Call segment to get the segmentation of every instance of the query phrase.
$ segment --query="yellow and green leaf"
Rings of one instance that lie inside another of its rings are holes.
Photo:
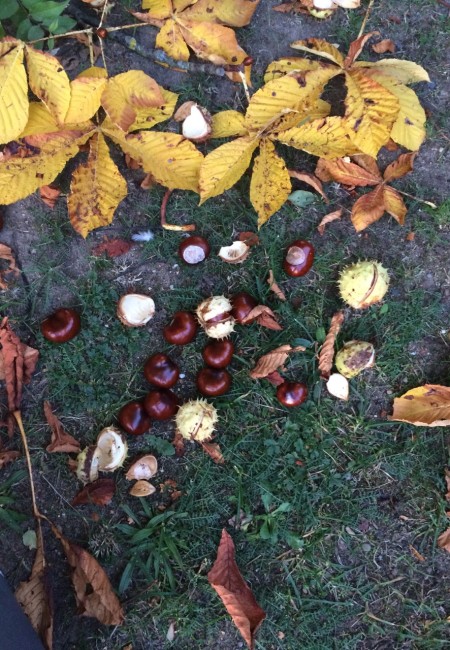
[[[17,138],[26,125],[28,117],[28,91],[27,80],[23,60],[24,56],[23,47],[14,47],[12,44],[11,47],[5,48],[5,52],[0,59],[0,144],[6,143]],[[9,43],[2,43],[3,46],[11,44]]]
[[[256,157],[254,162],[251,182],[250,187],[250,200],[258,215],[258,227],[260,227],[276,212],[277,212],[286,201],[291,191],[291,185],[290,176],[284,161],[276,152],[274,145],[270,140],[265,138],[261,140],[259,153]]]

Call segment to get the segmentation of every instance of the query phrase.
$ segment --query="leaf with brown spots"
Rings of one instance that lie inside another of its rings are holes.
[[[19,276],[20,272],[16,265],[15,258],[13,253],[10,247],[4,244],[0,243],[0,260],[4,260],[7,264],[7,268],[5,269],[0,268],[0,290],[6,290],[9,286],[9,277],[13,278]]]
[[[337,210],[327,214],[322,219],[317,227],[317,229],[321,236],[323,236],[325,231],[325,226],[333,221],[341,219],[343,211],[343,209],[341,208]]]
[[[58,418],[54,414],[50,404],[48,401],[44,401],[44,413],[47,421],[51,429],[52,434],[50,443],[46,448],[47,451],[51,453],[55,452],[74,453],[78,453],[80,450],[80,445],[78,441],[69,434],[65,432],[61,423]]]
[[[267,281],[269,285],[269,289],[282,301],[286,301],[286,296],[285,294],[274,279],[274,275],[272,270],[269,270],[269,275]]]
[[[231,536],[223,529],[216,560],[211,570],[208,574],[208,581],[219,596],[250,650],[254,648],[255,635],[266,615],[264,611],[258,604],[250,588],[243,578],[235,561],[235,548]]]
[[[322,378],[328,380],[330,376],[335,354],[334,343],[345,319],[344,312],[340,311],[333,315],[328,333],[319,354],[319,362],[318,366]]]
[[[86,504],[107,505],[111,502],[115,492],[115,484],[114,479],[106,478],[100,478],[93,482],[88,484],[79,492],[75,496],[72,501],[73,506]]]
[[[61,190],[50,185],[46,185],[39,188],[39,192],[41,199],[49,208],[54,209],[57,200],[61,193]]]
[[[450,426],[450,388],[445,386],[428,384],[410,390],[400,397],[394,399],[393,415],[388,419],[403,422],[407,422],[416,426],[436,427],[439,426]]]
[[[287,344],[281,346],[262,356],[257,362],[254,368],[249,372],[251,379],[258,379],[265,378],[273,372],[282,367],[291,353],[297,352],[306,350],[303,346],[298,346],[293,348]]]

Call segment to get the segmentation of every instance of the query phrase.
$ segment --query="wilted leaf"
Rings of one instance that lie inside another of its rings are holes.
[[[373,223],[379,220],[383,215],[385,211],[384,194],[384,185],[380,184],[372,191],[361,196],[353,205],[351,219],[355,229],[359,232],[363,230]]]
[[[446,386],[428,384],[409,390],[402,396],[394,399],[393,415],[388,419],[398,421],[407,422],[417,426],[424,426],[433,427],[450,425],[450,388]]]
[[[86,504],[107,505],[111,502],[115,492],[115,484],[114,479],[106,478],[100,478],[93,482],[88,484],[79,492],[75,496],[72,501],[73,506]]]
[[[317,176],[313,174],[306,172],[300,172],[293,170],[289,170],[289,174],[291,178],[294,178],[311,186],[321,195],[326,203],[329,203],[328,198],[324,192],[322,184]]]
[[[48,185],[39,188],[39,193],[42,200],[46,205],[52,209],[55,207],[57,200],[61,193],[61,190]]]
[[[316,175],[325,182],[331,180],[350,186],[357,186],[378,185],[382,180],[381,172],[368,171],[358,164],[340,158],[333,160],[328,160],[320,158],[317,164]]]
[[[20,457],[20,452],[13,450],[2,450],[4,451],[0,451],[0,469],[6,465],[7,464],[14,461],[15,460]]]
[[[343,210],[342,208],[327,214],[322,219],[317,228],[318,232],[322,235],[324,234],[325,228],[326,225],[336,220],[341,219]]]
[[[254,162],[250,188],[250,199],[254,208],[258,214],[258,227],[260,227],[276,212],[277,212],[286,201],[291,190],[291,184],[288,170],[283,159],[277,153],[273,144],[270,140],[263,138],[260,143],[260,151]]]
[[[0,290],[4,290],[8,288],[9,284],[8,279],[10,273],[12,276],[17,277],[20,273],[19,269],[17,268],[14,255],[10,247],[4,244],[0,243],[0,259],[6,261],[8,265],[8,268],[2,270],[0,267]]]
[[[450,553],[450,527],[449,527],[438,537],[437,542],[438,546],[444,550],[445,550]]]
[[[359,61],[354,64],[353,68],[368,68],[375,69],[379,72],[389,75],[395,78],[403,84],[417,83],[423,81],[429,82],[430,80],[428,73],[423,67],[416,63],[411,61],[395,59],[383,59],[383,60],[376,62]]]
[[[210,456],[215,463],[219,464],[223,464],[225,461],[220,447],[217,443],[201,442],[202,447],[205,452]]]
[[[45,449],[49,452],[54,452],[77,453],[80,451],[80,445],[78,441],[69,434],[65,432],[61,423],[52,411],[50,403],[48,401],[44,401],[44,413],[47,421],[52,431],[51,442]]]
[[[265,379],[275,386],[278,386],[285,382],[285,379],[280,375],[278,371],[274,371],[270,373],[263,379]]]
[[[235,548],[231,536],[223,529],[216,560],[211,570],[208,574],[208,581],[218,594],[236,626],[239,630],[248,647],[253,650],[254,644],[254,636],[266,615],[263,609],[258,605],[252,592],[240,573],[235,560]]]
[[[53,629],[53,609],[46,576],[46,564],[44,553],[42,536],[39,532],[37,536],[37,548],[31,574],[28,580],[20,583],[15,593],[16,598],[27,616],[36,632],[47,650],[51,650],[53,643],[52,639]]]
[[[260,325],[269,329],[280,331],[284,328],[278,323],[277,318],[273,311],[266,305],[258,305],[252,309],[242,321],[242,324],[246,324],[255,321]]]
[[[395,43],[390,39],[384,39],[377,43],[372,45],[372,50],[378,54],[382,54],[388,52],[395,53],[396,49]]]
[[[52,525],[52,531],[61,543],[69,563],[73,570],[72,577],[78,609],[81,615],[94,617],[104,625],[121,625],[124,619],[124,613],[119,601],[104,570],[97,561],[84,549],[66,539],[56,527]]]
[[[332,316],[330,327],[319,354],[319,363],[318,365],[321,377],[328,380],[330,376],[335,354],[334,343],[345,319],[344,312],[340,311]]]
[[[305,350],[304,346],[297,346],[293,348],[287,344],[281,346],[262,356],[257,362],[254,368],[249,372],[251,379],[258,379],[266,377],[274,371],[283,366],[288,357],[291,353]]]
[[[113,258],[118,257],[130,251],[133,245],[132,242],[127,241],[119,238],[107,238],[105,237],[103,241],[96,245],[91,251],[94,256],[100,256],[105,253],[108,257]]]
[[[274,278],[273,270],[269,270],[269,275],[267,281],[269,285],[269,289],[282,301],[286,301],[286,297],[284,293],[277,283]]]

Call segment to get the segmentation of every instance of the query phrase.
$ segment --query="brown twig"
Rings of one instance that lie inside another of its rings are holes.
[[[363,35],[370,15],[374,2],[374,0],[370,0],[359,32],[358,37],[359,38]]]
[[[160,212],[161,220],[161,225],[163,229],[175,231],[192,231],[196,229],[196,225],[194,224],[184,225],[180,226],[167,223],[166,216],[167,206],[168,202],[173,190],[167,189],[162,201],[161,206]]]

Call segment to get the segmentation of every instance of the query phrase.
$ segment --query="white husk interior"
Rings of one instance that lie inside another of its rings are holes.
[[[241,257],[243,262],[249,250],[249,246],[245,243],[240,241],[234,241],[232,245],[228,246],[221,247],[218,254],[220,257],[226,261],[232,260],[233,261],[238,261]]]
[[[97,449],[99,460],[99,469],[102,471],[113,471],[122,465],[125,459],[127,452],[127,444],[120,432],[119,432],[112,428],[105,428],[99,434],[97,440]]]
[[[207,135],[210,129],[208,124],[200,109],[195,104],[191,109],[190,115],[183,121],[182,130],[183,136],[188,139],[201,138]]]
[[[135,479],[137,480],[148,479],[155,475],[157,471],[158,467],[156,458],[152,455],[147,455],[137,460],[129,469],[126,474],[126,479],[131,480]]]
[[[131,325],[137,326],[146,324],[153,316],[155,311],[155,303],[151,297],[138,294],[127,294],[120,299],[119,307],[122,317]]]
[[[345,377],[338,373],[333,373],[330,377],[327,382],[326,386],[329,393],[337,398],[342,400],[347,401],[349,396],[349,382]]]

